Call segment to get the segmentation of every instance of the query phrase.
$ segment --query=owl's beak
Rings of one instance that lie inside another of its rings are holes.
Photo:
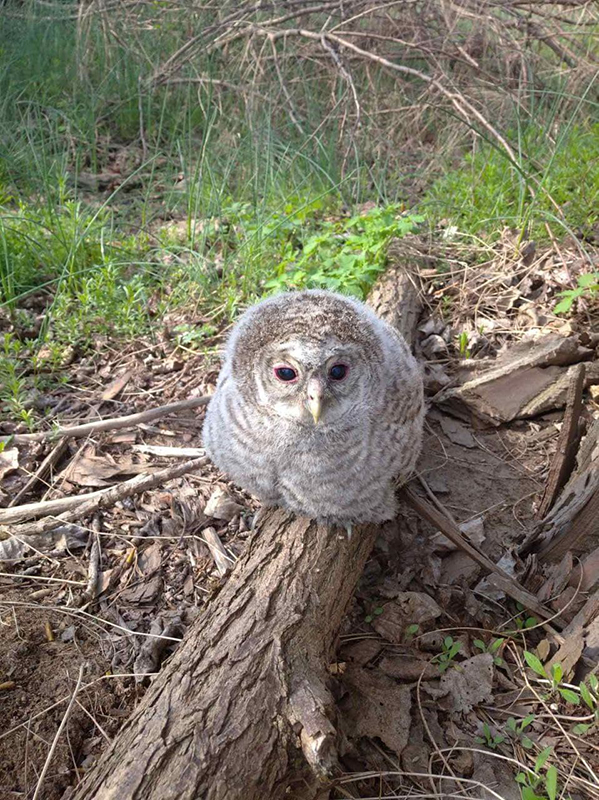
[[[323,389],[322,385],[317,380],[311,379],[308,384],[308,400],[307,405],[316,425],[318,423],[321,416],[322,409]]]

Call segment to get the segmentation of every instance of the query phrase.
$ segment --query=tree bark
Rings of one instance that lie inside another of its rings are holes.
[[[283,797],[315,797],[337,770],[334,702],[326,686],[339,628],[376,536],[377,526],[361,526],[348,541],[345,530],[329,528],[278,510],[269,510],[253,535],[246,552],[219,595],[193,625],[171,661],[165,667],[103,757],[74,793],[75,800],[199,800],[276,800]]]

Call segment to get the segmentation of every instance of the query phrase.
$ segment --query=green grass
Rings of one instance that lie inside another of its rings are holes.
[[[130,43],[110,38],[94,16],[78,28],[69,14],[74,7],[25,5],[17,7],[23,18],[3,17],[0,33],[0,312],[5,318],[0,364],[0,400],[5,410],[33,425],[29,399],[48,366],[59,376],[66,351],[90,349],[98,336],[129,337],[150,333],[166,308],[196,302],[217,325],[234,319],[240,307],[268,293],[287,288],[324,287],[364,296],[385,265],[388,240],[447,218],[464,233],[493,239],[505,224],[543,236],[547,221],[560,236],[566,229],[589,229],[598,222],[599,128],[590,83],[573,98],[566,76],[535,97],[526,120],[517,111],[504,122],[518,158],[515,165],[486,139],[424,191],[419,207],[406,208],[402,185],[422,179],[411,157],[403,156],[403,139],[394,140],[395,121],[388,115],[385,130],[364,113],[361,145],[347,149],[340,139],[340,113],[328,114],[335,99],[321,77],[321,66],[308,60],[283,63],[300,109],[300,125],[292,122],[276,76],[259,101],[247,106],[235,91],[216,93],[212,84],[150,85],[155,64],[186,41],[189,31],[148,6],[152,25],[138,26]],[[393,77],[376,71],[366,90],[403,101]],[[108,171],[118,175],[113,192],[83,191],[87,178]],[[218,57],[198,54],[193,64],[200,74],[222,76]],[[185,347],[201,346],[208,333],[183,328],[178,335]],[[431,131],[440,131],[449,120],[426,110],[426,124]],[[232,62],[227,76],[234,85],[248,83],[241,67]],[[440,175],[443,153],[429,158],[432,174]],[[373,199],[378,206],[360,215],[359,205]],[[37,312],[26,307],[32,295],[41,297]],[[42,302],[46,308],[41,326],[34,320]]]
[[[557,239],[571,232],[590,233],[599,221],[599,123],[566,126],[556,142],[550,141],[545,130],[537,127],[527,130],[522,136],[519,168],[511,164],[503,153],[487,144],[480,147],[475,154],[468,154],[462,167],[450,170],[431,187],[424,204],[428,211],[458,227],[460,231],[492,240],[506,226],[522,230],[529,238],[546,239],[548,235],[545,224],[549,225]]]

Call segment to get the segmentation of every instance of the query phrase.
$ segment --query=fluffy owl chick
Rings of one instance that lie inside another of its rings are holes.
[[[209,405],[203,430],[204,447],[215,465],[266,505],[276,505],[329,524],[348,525],[365,522],[381,522],[395,517],[396,507],[393,482],[407,479],[420,452],[423,420],[423,387],[419,367],[402,337],[361,302],[320,289],[276,295],[255,305],[242,314],[229,339],[215,393]]]

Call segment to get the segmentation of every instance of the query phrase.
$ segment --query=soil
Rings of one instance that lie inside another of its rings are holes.
[[[52,755],[39,798],[57,800],[67,796],[111,740],[192,620],[207,607],[226,579],[218,573],[202,532],[212,527],[233,560],[244,550],[257,504],[208,466],[201,473],[185,475],[152,492],[124,500],[83,523],[27,540],[33,547],[0,564],[8,577],[0,576],[0,798],[31,798],[83,667],[80,689]],[[461,641],[460,660],[480,653],[472,641],[527,623],[523,610],[485,584],[479,567],[403,506],[396,525],[381,535],[363,577],[341,638],[336,675],[341,708],[346,710],[344,766],[349,771],[394,769],[400,757],[404,771],[427,772],[435,747],[474,746],[489,715],[473,709],[457,712],[444,688],[437,661],[444,634],[431,637],[438,628]],[[535,565],[518,559],[516,548],[533,527],[535,510],[557,442],[562,411],[488,430],[455,420],[433,406],[427,418],[424,449],[418,472],[433,497],[486,554],[523,580]],[[168,333],[176,323],[203,324],[200,317],[176,315],[166,320],[161,341],[134,342],[126,347],[102,340],[93,354],[77,359],[69,368],[70,382],[44,398],[47,406],[63,426],[102,417],[113,417],[209,392],[217,377],[219,361],[213,351],[194,354],[179,349]],[[178,414],[132,430],[111,431],[83,440],[71,440],[49,476],[20,503],[91,491],[171,462],[138,446],[201,447],[202,410]],[[516,798],[514,775],[481,755],[455,752],[450,763],[455,772]],[[405,737],[374,736],[379,720],[366,721],[357,699],[370,691],[399,695]],[[55,445],[46,443],[19,448],[20,467],[6,475],[2,485],[5,506]],[[419,597],[418,614],[426,595],[438,602],[441,615],[409,635],[398,605],[409,593]],[[519,688],[512,670],[495,670],[493,707]],[[86,594],[94,539],[100,544],[98,593],[92,599]],[[217,488],[224,491],[233,513],[208,516],[205,507]],[[425,664],[428,672],[418,696],[419,712],[409,709],[409,696]],[[382,791],[378,781],[364,780],[354,788],[362,798]],[[160,651],[147,645],[156,632],[171,637]],[[529,733],[542,747],[546,731],[533,725]],[[399,790],[398,777],[385,779],[385,791]],[[512,707],[507,699],[509,714],[528,713],[526,704]],[[451,349],[444,367],[451,374],[451,361],[460,359]],[[481,355],[502,346],[496,337]],[[536,645],[544,636],[536,630],[529,640]],[[507,341],[520,337],[511,328],[504,336]],[[14,432],[15,426],[6,422],[0,432]],[[360,670],[368,671],[369,691]],[[460,325],[469,323],[462,308]],[[573,603],[566,620],[580,607]],[[589,414],[595,408],[587,397]]]

